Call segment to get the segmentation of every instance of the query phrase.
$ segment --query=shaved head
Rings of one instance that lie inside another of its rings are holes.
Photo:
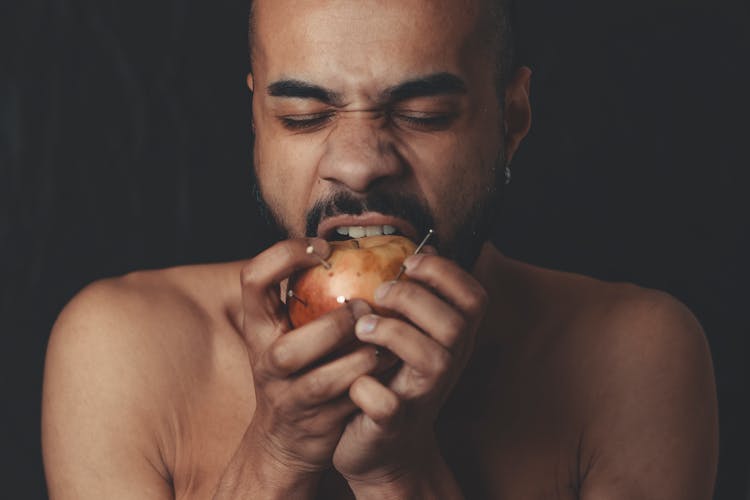
[[[421,233],[434,228],[437,250],[469,270],[488,237],[502,198],[504,168],[527,128],[526,85],[512,65],[513,48],[507,1],[468,0],[254,0],[250,21],[251,72],[247,82],[253,93],[253,164],[259,203],[284,237],[313,236],[324,217],[370,213],[393,217]]]
[[[474,1],[479,2],[487,15],[480,15],[481,22],[480,27],[486,38],[487,45],[495,48],[495,70],[496,92],[501,104],[504,98],[504,89],[508,80],[513,74],[516,65],[515,60],[516,51],[515,30],[515,0],[469,0],[468,4]],[[248,41],[251,72],[254,58],[254,35],[256,31],[254,11],[259,0],[250,0],[248,30]]]

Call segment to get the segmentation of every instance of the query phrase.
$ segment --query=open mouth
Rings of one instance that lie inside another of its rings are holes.
[[[380,235],[395,235],[407,237],[413,241],[418,238],[417,231],[409,222],[401,218],[370,212],[355,216],[343,215],[334,216],[323,220],[320,224],[317,231],[318,236],[329,241],[340,241]]]
[[[374,225],[372,226],[337,226],[327,239],[330,241],[340,241],[365,237],[383,235],[398,235],[403,236],[396,226],[386,225]]]

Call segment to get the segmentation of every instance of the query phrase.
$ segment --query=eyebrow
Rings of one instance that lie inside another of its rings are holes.
[[[418,97],[427,97],[439,95],[464,94],[468,91],[465,82],[460,78],[452,73],[442,72],[429,75],[404,82],[388,89],[384,93],[389,101],[396,102]]]
[[[341,104],[342,100],[340,95],[330,90],[314,84],[294,79],[285,79],[270,84],[267,88],[268,94],[275,97],[314,99],[329,105],[336,105]]]
[[[427,97],[439,95],[465,94],[468,90],[465,82],[459,77],[453,74],[445,72],[440,72],[406,81],[385,90],[380,97],[380,101],[397,102],[419,97]],[[336,92],[311,83],[295,79],[284,79],[272,83],[267,87],[267,91],[270,96],[288,98],[314,99],[333,106],[341,106],[343,102],[342,96]]]

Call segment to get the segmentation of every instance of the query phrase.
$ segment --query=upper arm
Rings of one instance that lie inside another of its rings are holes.
[[[51,499],[161,499],[174,498],[160,455],[156,432],[156,410],[161,390],[153,346],[131,318],[139,313],[138,304],[111,282],[93,284],[79,294],[62,312],[53,329],[47,350],[44,379],[42,417],[42,440],[45,471]]]
[[[598,347],[598,377],[592,384],[593,421],[587,431],[588,456],[583,466],[588,469],[581,494],[583,499],[603,499],[650,498],[668,500],[709,499],[712,495],[717,459],[717,407],[711,358],[704,334],[696,319],[683,305],[665,294],[645,291],[637,300],[628,301],[611,314],[608,322],[610,330],[600,337],[604,340]]]

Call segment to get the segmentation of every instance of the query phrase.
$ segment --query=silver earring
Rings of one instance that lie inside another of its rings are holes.
[[[504,173],[505,171],[505,185],[511,184],[510,183],[512,179],[512,174],[510,166],[510,164],[508,164],[505,168]]]

